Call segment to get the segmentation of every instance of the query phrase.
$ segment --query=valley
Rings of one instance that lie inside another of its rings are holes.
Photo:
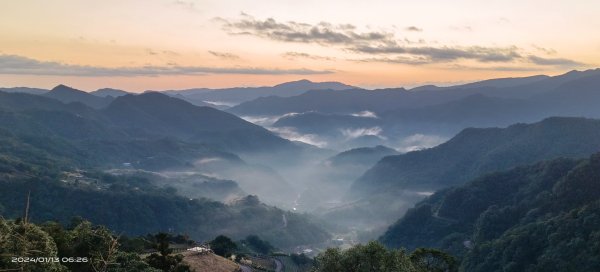
[[[214,90],[204,89],[153,91],[136,94],[114,89],[104,89],[89,93],[63,85],[49,90],[22,88],[0,89],[0,213],[4,219],[20,219],[27,209],[26,219],[38,225],[52,220],[65,226],[78,217],[131,238],[157,233],[182,234],[199,244],[212,243],[216,237],[225,236],[239,246],[226,255],[247,256],[229,261],[217,257],[191,260],[189,254],[182,257],[193,266],[221,263],[221,267],[248,269],[267,260],[275,271],[284,271],[284,265],[308,269],[336,248],[360,251],[369,241],[377,240],[389,248],[404,248],[416,252],[420,248],[440,249],[454,256],[461,268],[470,271],[497,271],[506,263],[485,261],[485,254],[517,254],[518,250],[509,246],[515,235],[534,235],[543,223],[595,226],[595,210],[596,164],[600,141],[600,99],[600,69],[552,76],[491,80],[444,88],[425,86],[416,89],[366,90],[335,82],[315,83],[305,80],[268,87]],[[514,265],[520,269],[530,264],[546,268],[549,263],[566,262],[568,254],[552,261],[542,254]],[[589,239],[597,234],[591,230],[580,236],[558,227],[552,230],[562,237]],[[555,242],[536,244],[550,255],[561,249],[562,239]],[[264,252],[247,245],[250,236],[269,245]],[[594,267],[594,263],[585,261],[579,267]],[[217,106],[210,101],[226,102]],[[377,244],[368,245],[380,251]]]

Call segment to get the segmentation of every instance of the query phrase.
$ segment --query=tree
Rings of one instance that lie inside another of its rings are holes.
[[[145,259],[150,266],[166,272],[177,272],[190,271],[190,267],[183,263],[183,256],[179,254],[175,255],[171,255],[172,251],[169,247],[169,242],[171,238],[169,234],[165,233],[159,233],[154,236],[155,243],[154,248],[161,254],[153,253]]]
[[[404,251],[398,250],[388,250],[382,244],[373,241],[365,245],[357,245],[347,250],[343,251],[337,248],[330,248],[318,255],[315,259],[315,265],[313,269],[314,272],[336,272],[340,271],[351,272],[395,272],[399,271],[406,272],[415,272],[420,271],[411,261]]]
[[[436,249],[424,248],[418,248],[410,255],[410,259],[415,266],[420,269],[424,271],[437,272],[452,272],[458,270],[457,264],[454,258],[446,253],[442,251]]]
[[[70,269],[76,271],[108,271],[109,266],[114,264],[118,250],[119,245],[117,240],[112,234],[110,230],[102,226],[94,226],[88,221],[83,221],[70,232],[70,250],[72,255],[67,257],[75,257],[88,258],[89,262],[73,263],[68,264]]]
[[[210,242],[209,243],[211,248],[215,254],[225,257],[230,257],[238,247],[237,246],[230,238],[223,235],[220,235]]]
[[[8,269],[20,269],[23,271],[30,271],[35,272],[40,271],[66,271],[66,268],[58,262],[50,261],[46,262],[12,262],[13,257],[31,258],[40,257],[57,258],[57,248],[52,238],[38,226],[22,221],[16,222],[6,221],[0,217],[0,267]]]
[[[267,254],[271,252],[274,248],[268,241],[263,240],[259,237],[256,235],[248,235],[244,241],[253,249],[259,253],[263,254]]]
[[[117,253],[115,260],[115,265],[110,267],[109,271],[112,272],[160,272],[161,270],[152,267],[140,257],[137,253],[125,252],[121,251]]]

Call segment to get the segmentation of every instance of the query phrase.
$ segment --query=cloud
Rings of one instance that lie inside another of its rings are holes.
[[[449,65],[445,68],[449,69],[458,70],[458,69],[463,70],[486,71],[517,71],[526,72],[541,71],[540,67],[532,66],[526,66],[521,64],[514,66],[473,66],[467,65],[451,64],[453,65]]]
[[[324,70],[314,70],[302,68],[296,69],[263,68],[253,67],[220,67],[186,66],[173,65],[165,66],[154,66],[150,65],[135,67],[105,67],[67,64],[59,62],[47,61],[40,61],[22,56],[12,55],[0,55],[0,74],[39,75],[68,76],[99,77],[106,77],[110,76],[121,77],[148,76],[181,75],[231,74],[275,75],[300,75],[323,74],[330,74],[334,71]]]
[[[176,0],[172,3],[175,5],[191,11],[198,11],[196,7],[195,2],[186,0]]]
[[[456,63],[460,61],[472,61],[491,65],[491,63],[534,64],[541,66],[566,66],[581,65],[581,63],[566,59],[558,58],[550,59],[534,56],[522,49],[515,46],[481,46],[477,45],[465,46],[456,46],[428,44],[423,40],[416,42],[397,38],[393,32],[383,31],[358,31],[356,26],[349,24],[334,24],[327,22],[321,22],[314,24],[292,21],[283,22],[270,18],[260,20],[242,12],[241,18],[234,20],[215,18],[222,26],[225,31],[232,35],[249,35],[275,41],[314,44],[331,47],[336,47],[348,53],[357,53],[366,57],[355,59],[349,61],[367,62],[380,62],[400,64],[417,65],[441,63]],[[289,52],[283,55],[288,58],[301,58],[318,59],[319,57],[305,53]],[[469,25],[451,27],[451,29],[462,31],[473,31]],[[422,31],[420,27],[410,26],[404,29],[410,31]],[[548,53],[552,53],[552,50],[538,49]]]
[[[208,51],[210,54],[216,57],[227,60],[236,60],[241,58],[237,55],[231,53],[223,52],[212,51]]]
[[[446,141],[448,139],[443,137],[435,135],[414,134],[405,138],[401,139],[396,149],[401,152],[408,152],[420,150],[433,147],[438,145]]]
[[[376,57],[370,58],[354,59],[350,59],[350,61],[361,62],[378,62],[383,63],[400,64],[421,65],[431,63],[433,62],[429,59],[424,57],[404,57],[400,56],[398,57],[391,57],[393,58],[385,57]]]
[[[418,46],[408,46],[404,44],[414,44],[407,40],[398,40],[393,33],[382,31],[358,32],[356,26],[348,24],[334,24],[326,22],[321,22],[317,24],[311,24],[292,21],[286,22],[281,22],[271,18],[260,20],[246,14],[242,14],[242,18],[234,21],[221,18],[217,18],[223,25],[224,30],[233,35],[250,35],[277,41],[301,43],[314,43],[326,46],[338,46],[351,52],[373,55],[402,55],[395,58],[367,58],[362,61],[373,61],[394,63],[415,64],[442,62],[448,62],[463,59],[475,60],[481,62],[511,62],[521,57],[516,46],[506,47],[485,47],[481,46],[459,47],[444,46],[440,47],[424,46],[424,41],[420,41]],[[311,55],[304,53],[288,52],[287,57],[303,57],[310,58]],[[405,30],[414,31],[422,31],[417,26],[409,26]]]
[[[315,24],[302,23],[293,21],[283,22],[279,22],[272,18],[268,18],[264,20],[258,20],[251,16],[243,13],[241,20],[232,21],[221,18],[216,18],[223,23],[223,29],[230,34],[237,35],[251,35],[279,41],[305,43],[316,43],[324,45],[353,45],[357,43],[391,41],[394,36],[392,33],[375,31],[365,32],[357,32],[355,26],[350,24],[339,24],[335,25],[327,22],[322,22]]]
[[[454,61],[460,59],[466,59],[475,60],[481,62],[512,62],[522,57],[518,52],[518,48],[514,46],[508,47],[484,47],[480,46],[462,47],[431,47],[427,46],[419,47],[405,46],[397,44],[392,44],[381,46],[358,46],[350,49],[357,52],[369,54],[399,54],[417,56],[422,58],[417,61],[436,62],[445,62]],[[411,60],[410,58],[405,60]],[[403,59],[399,59],[401,62]]]
[[[558,52],[554,49],[550,48],[546,48],[535,45],[537,44],[532,44],[532,47],[537,50],[548,55],[554,55]]]
[[[239,104],[236,103],[234,103],[223,101],[219,101],[203,100],[203,102],[217,106],[221,106],[232,107]]]
[[[302,134],[298,132],[294,128],[290,127],[269,127],[268,129],[276,134],[281,137],[287,139],[291,141],[297,141],[312,145],[323,148],[329,144],[325,140],[320,138],[318,135],[312,134]]]
[[[332,57],[321,56],[300,52],[287,52],[281,55],[284,56],[282,57],[292,60],[302,58],[316,60],[323,60],[332,61],[336,59]]]
[[[351,114],[351,116],[359,117],[372,118],[376,119],[379,117],[376,114],[376,113],[369,111],[362,111],[360,112],[359,112]]]
[[[295,116],[301,114],[301,113],[292,112],[281,115],[261,116],[239,116],[246,121],[265,127],[269,127],[271,126],[280,119]]]
[[[415,26],[408,26],[410,27],[406,27],[405,30],[408,31],[418,32],[422,32],[424,30],[421,28],[419,28]]]
[[[583,64],[583,63],[568,59],[562,58],[545,58],[532,55],[528,56],[528,60],[537,65],[550,66],[568,66],[566,67],[573,66],[581,66],[586,64]]]
[[[353,139],[365,136],[375,136],[382,139],[386,139],[380,134],[384,131],[379,127],[371,127],[371,128],[343,129],[341,129],[341,131],[342,135],[348,139]]]

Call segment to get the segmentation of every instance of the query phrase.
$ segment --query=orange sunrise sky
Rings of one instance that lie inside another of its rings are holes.
[[[553,75],[576,69],[580,70],[600,67],[600,1],[471,1],[467,0],[449,1],[312,1],[263,0],[251,1],[153,0],[137,1],[76,1],[66,0],[46,1],[0,1],[0,87],[21,86],[51,88],[58,84],[65,84],[88,91],[108,87],[134,91],[213,87],[255,86],[272,85],[293,80],[336,81],[367,88],[414,86],[428,84],[446,85],[490,78],[523,76],[539,74]]]

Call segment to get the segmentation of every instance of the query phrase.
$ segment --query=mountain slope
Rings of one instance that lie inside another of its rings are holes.
[[[93,95],[64,85],[58,85],[48,92],[43,94],[43,96],[55,99],[65,103],[79,102],[93,108],[98,109],[102,108],[108,105],[112,100],[111,98],[99,97]]]
[[[15,93],[20,93],[33,94],[40,95],[48,92],[48,90],[44,89],[37,88],[21,87],[14,87],[10,88],[0,88],[0,92]]]
[[[228,110],[230,112],[240,115],[280,115],[292,112],[300,112],[317,111],[323,113],[353,113],[363,111],[368,111],[392,109],[398,107],[397,103],[402,103],[403,98],[412,95],[402,87],[401,89],[379,90],[370,91],[357,89],[341,92],[328,90],[316,91],[310,91],[297,96],[287,97],[275,97],[275,96],[259,98],[255,100],[243,103]]]
[[[384,157],[399,154],[396,150],[380,145],[381,146],[369,147],[357,148],[345,151],[338,154],[332,157],[328,160],[332,166],[357,166],[355,165],[367,166],[372,165]]]
[[[229,205],[205,199],[191,199],[177,195],[172,190],[155,188],[146,182],[143,178],[125,179],[103,175],[86,175],[75,182],[63,181],[44,176],[27,177],[28,179],[9,179],[3,178],[0,182],[0,190],[12,194],[0,194],[0,205],[5,209],[0,213],[5,218],[16,218],[22,216],[23,200],[31,191],[30,220],[37,223],[52,220],[67,224],[73,217],[80,216],[96,224],[106,225],[118,233],[129,235],[144,235],[148,233],[163,232],[186,233],[196,241],[205,241],[222,234],[239,240],[253,233],[264,237],[279,247],[284,248],[313,243],[318,243],[329,237],[328,233],[314,223],[308,216],[292,213],[261,203],[256,197],[248,196],[243,200]]]
[[[106,97],[111,96],[115,98],[117,97],[126,95],[131,93],[122,90],[110,88],[102,88],[95,91],[89,93],[91,94],[100,97]]]
[[[228,110],[239,115],[281,115],[285,113],[315,111],[323,113],[339,113],[344,114],[368,110],[376,113],[380,113],[390,110],[406,110],[436,105],[459,100],[472,95],[482,95],[499,98],[526,100],[533,106],[544,106],[544,110],[552,112],[552,105],[546,104],[539,104],[539,98],[570,82],[581,80],[587,78],[600,76],[600,69],[581,71],[573,71],[560,75],[551,77],[543,76],[535,76],[523,78],[516,78],[494,79],[461,85],[447,87],[423,86],[407,91],[401,88],[395,89],[367,90],[355,90],[340,92],[309,92],[299,95],[288,97],[265,97],[243,103]],[[596,80],[595,85],[600,84]]]
[[[433,148],[384,158],[353,184],[352,190],[354,194],[363,194],[367,192],[383,192],[390,189],[399,190],[409,189],[424,190],[431,190],[460,184],[481,174],[510,168],[515,166],[558,157],[582,157],[600,150],[600,120],[573,118],[550,118],[534,124],[518,124],[503,129],[499,128],[476,129],[472,128],[466,129],[447,142]]]
[[[286,97],[298,95],[310,90],[341,90],[354,89],[355,87],[336,82],[313,82],[306,80],[300,80],[281,84],[270,87],[247,87],[219,89],[209,89],[205,88],[173,91],[167,91],[167,93],[181,95],[194,104],[206,102],[221,103],[233,105],[263,97],[271,96]]]
[[[154,92],[149,92],[138,95],[126,95],[115,99],[103,112],[113,123],[134,133],[150,135],[178,137],[184,140],[195,141],[217,145],[225,149],[236,151],[258,151],[267,148],[273,149],[294,148],[293,144],[288,141],[278,137],[261,127],[245,121],[233,115],[208,107],[197,107],[185,101]]]
[[[600,209],[600,153],[579,161],[560,159],[517,168],[509,171],[485,175],[459,187],[442,190],[418,204],[401,219],[389,228],[380,240],[388,246],[410,248],[428,246],[442,248],[462,257],[462,270],[467,271],[594,271],[600,269],[596,251],[600,246],[597,238],[600,234],[598,230]]]

